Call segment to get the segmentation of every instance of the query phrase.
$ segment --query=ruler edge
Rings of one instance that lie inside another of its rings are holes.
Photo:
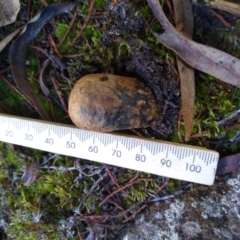
[[[0,122],[2,117],[9,119],[26,121],[27,123],[31,122],[32,124],[37,123],[44,124],[47,128],[48,124],[50,126],[57,127],[57,126],[71,129],[73,131],[75,130],[79,131],[88,132],[94,134],[106,134],[112,136],[128,138],[130,138],[134,140],[146,142],[150,142],[168,145],[173,145],[177,147],[191,149],[195,150],[206,151],[211,154],[211,153],[215,154],[216,162],[217,160],[216,166],[216,168],[219,160],[219,152],[209,149],[201,147],[178,143],[154,139],[145,138],[141,138],[137,136],[129,135],[125,134],[113,133],[100,132],[83,129],[78,128],[75,126],[61,123],[45,121],[44,120],[34,119],[24,117],[16,116],[5,114],[0,113]],[[169,176],[165,176],[158,173],[154,173],[147,171],[134,169],[134,168],[108,163],[91,159],[86,159],[86,160],[110,165],[124,168],[147,173],[153,174],[164,177],[168,177]],[[210,186],[214,184],[215,178],[217,176],[213,176],[212,181],[207,183],[206,182],[194,181],[192,182],[195,183]],[[184,181],[191,182],[190,180],[186,180],[179,178],[175,177],[171,177],[169,178]],[[37,149],[37,148],[32,147],[24,145],[21,145],[21,143],[13,143],[24,147],[28,147],[33,149]],[[60,153],[60,155],[63,155],[72,157],[76,157],[76,156]],[[49,150],[48,151],[48,152],[55,153],[57,152]],[[42,149],[37,150],[43,151],[47,151]]]
[[[41,123],[47,125],[64,127],[69,128],[74,130],[78,130],[86,132],[89,132],[97,134],[107,134],[107,135],[123,137],[127,138],[131,138],[142,141],[146,141],[164,144],[169,145],[174,145],[178,147],[189,148],[195,149],[197,150],[208,151],[217,154],[219,159],[220,155],[219,152],[218,152],[214,150],[202,147],[173,142],[162,140],[145,138],[141,138],[137,136],[125,134],[111,132],[100,132],[84,129],[77,128],[75,125],[63,124],[64,123],[53,122],[37,119],[28,118],[19,116],[16,116],[5,114],[0,113],[0,120],[2,116],[3,117],[15,119],[17,119],[29,122],[28,121]]]

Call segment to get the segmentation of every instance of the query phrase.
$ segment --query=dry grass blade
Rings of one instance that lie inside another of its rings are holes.
[[[193,123],[194,114],[195,92],[195,86],[194,69],[185,62],[177,55],[177,63],[179,74],[181,86],[181,90],[182,110],[184,124],[185,132],[185,141],[189,141],[192,129]],[[175,25],[177,30],[181,33],[190,38],[192,38],[193,32],[193,16],[190,1],[188,0],[173,0],[174,11]]]
[[[185,61],[190,65],[195,68],[199,70],[209,74],[227,83],[240,87],[240,60],[224,52],[195,42],[189,39],[176,31],[172,25],[170,24],[163,11],[158,0],[147,0],[153,12],[161,24],[165,32],[161,34],[154,34],[157,39],[163,44],[174,51]]]

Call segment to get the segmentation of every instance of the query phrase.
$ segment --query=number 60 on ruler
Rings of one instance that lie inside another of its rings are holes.
[[[122,135],[102,133],[84,130],[71,126],[49,122],[18,117],[8,116],[10,115],[0,114],[0,141],[7,142],[37,149],[60,154],[81,158],[122,167],[182,180],[209,185],[213,184],[219,157],[219,154],[215,151],[202,148],[168,142],[138,138],[126,135]]]

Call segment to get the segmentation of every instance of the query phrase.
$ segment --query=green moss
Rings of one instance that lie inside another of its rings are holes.
[[[239,90],[229,86],[227,87],[223,84],[221,82],[217,82],[213,77],[205,75],[206,74],[200,74],[201,80],[197,84],[196,98],[195,109],[195,115],[193,133],[198,133],[203,131],[208,130],[208,136],[216,136],[223,133],[224,130],[219,127],[217,122],[229,115],[237,108],[235,104],[239,100],[234,96],[233,92],[239,92]]]
[[[95,4],[94,5],[95,8],[102,8],[106,5],[106,1],[104,0],[96,0]]]
[[[78,190],[73,182],[77,174],[68,172],[45,170],[41,170],[38,174],[37,180],[32,184],[28,186],[23,185],[22,179],[15,180],[13,189],[8,186],[12,184],[10,179],[5,178],[1,170],[0,179],[0,186],[5,190],[0,194],[0,198],[4,194],[6,201],[6,205],[10,211],[10,216],[11,224],[7,225],[6,232],[11,239],[41,239],[41,234],[44,233],[47,238],[43,239],[59,239],[60,235],[65,233],[59,230],[57,224],[62,219],[67,218],[67,212],[77,205],[79,199]],[[0,167],[9,173],[10,167],[14,169],[11,174],[18,178],[22,176],[21,169],[27,163],[23,157],[21,161],[18,153],[17,155],[7,144],[1,143],[0,146],[0,151],[2,155],[0,158]],[[59,157],[55,164],[62,165],[67,159],[68,165],[73,161],[69,158]]]
[[[20,107],[23,103],[23,99],[20,95],[10,88],[8,86],[1,78],[0,80],[0,84],[1,100],[2,104],[8,109],[13,109],[17,107]]]

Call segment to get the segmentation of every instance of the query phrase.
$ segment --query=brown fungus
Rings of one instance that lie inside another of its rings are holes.
[[[110,132],[116,130],[139,128],[149,126],[159,117],[160,109],[150,88],[143,83],[134,78],[120,76],[109,74],[91,74],[83,77],[76,83],[70,94],[69,101],[69,114],[71,119],[76,126],[83,129],[105,132]]]

